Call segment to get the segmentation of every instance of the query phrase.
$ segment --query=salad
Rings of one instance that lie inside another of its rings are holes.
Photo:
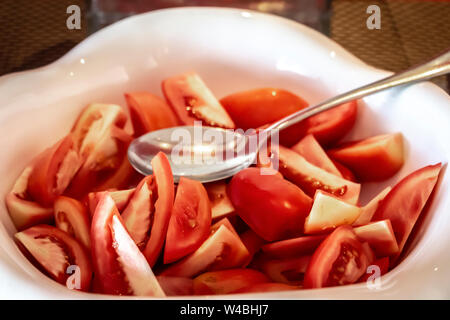
[[[365,182],[376,183],[393,177],[404,164],[403,135],[397,131],[355,141],[340,142],[357,121],[357,101],[350,102],[307,119],[280,133],[280,144],[270,150],[272,157],[239,172],[230,179],[203,184],[185,177],[175,184],[168,158],[161,152],[152,161],[153,175],[143,176],[134,171],[127,158],[127,148],[132,140],[148,132],[173,126],[192,125],[197,120],[208,126],[244,130],[263,127],[309,105],[302,98],[286,90],[275,88],[261,88],[235,93],[218,100],[196,72],[189,72],[162,81],[163,99],[146,91],[125,93],[126,108],[117,105],[94,103],[83,109],[67,135],[35,157],[18,178],[6,198],[6,205],[17,230],[15,240],[25,256],[47,276],[71,289],[103,294],[148,296],[205,295],[309,289],[344,285],[368,281],[391,270],[400,261],[414,227],[437,183],[441,168],[440,162],[418,169],[382,191],[366,204],[360,203],[359,196]],[[273,174],[261,174],[261,168],[273,170]]]

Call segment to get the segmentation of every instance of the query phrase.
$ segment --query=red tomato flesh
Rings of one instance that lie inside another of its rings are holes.
[[[181,177],[178,186],[175,200],[168,228],[164,252],[164,263],[168,263],[173,262],[195,251],[203,242],[208,237],[212,219],[211,214],[211,208],[207,192],[201,183],[197,181]]]

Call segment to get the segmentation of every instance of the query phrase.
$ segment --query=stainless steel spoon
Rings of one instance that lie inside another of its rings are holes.
[[[128,151],[128,157],[131,164],[137,171],[145,175],[152,174],[151,159],[160,151],[166,154],[170,162],[175,182],[182,176],[204,182],[208,182],[223,179],[231,176],[255,162],[258,151],[268,138],[277,132],[293,125],[312,116],[347,102],[364,97],[377,92],[397,86],[414,83],[445,74],[450,73],[450,50],[426,63],[411,68],[405,71],[339,95],[316,105],[304,109],[290,115],[272,124],[261,132],[258,140],[255,145],[255,133],[227,130],[199,125],[168,128],[151,132],[136,139],[130,144]]]

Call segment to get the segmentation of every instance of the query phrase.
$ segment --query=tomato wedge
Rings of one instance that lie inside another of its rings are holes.
[[[211,208],[207,192],[201,182],[182,177],[179,182],[167,233],[164,254],[164,263],[171,263],[195,251],[204,241],[208,237],[212,219],[211,214]]]
[[[249,257],[244,265],[245,267],[250,263],[254,256],[260,249],[266,241],[257,235],[252,229],[249,229],[239,235],[243,243],[247,249],[249,253]]]
[[[220,101],[238,128],[246,130],[259,128],[265,125],[270,124],[288,115],[307,107],[308,103],[298,96],[286,90],[275,88],[258,88],[256,89],[235,93],[222,98]],[[302,122],[287,129],[280,133],[280,141],[286,145],[291,145],[298,141],[304,135],[306,128],[305,124]]]
[[[153,182],[153,176],[147,176],[140,182],[122,213],[122,217],[125,226],[130,235],[140,249],[143,249],[149,237],[149,230],[151,229],[155,210],[154,205],[156,196],[155,188]]]
[[[361,243],[350,226],[346,225],[337,228],[323,241],[314,253],[309,264],[305,274],[304,283],[304,288],[318,288],[334,286],[355,283],[366,271],[366,269],[370,262],[364,251]]]
[[[100,196],[94,215],[91,227],[92,253],[95,273],[99,280],[99,284],[103,293],[123,295],[150,295],[160,297],[165,296],[146,259],[134,242],[126,230],[113,200],[107,192],[103,192]]]
[[[280,171],[283,176],[297,185],[308,195],[312,198],[318,189],[331,194],[340,198],[343,200],[352,204],[357,204],[361,186],[358,184],[344,179],[328,172],[308,162],[304,157],[292,150],[279,146],[278,157],[280,163],[279,168]]]
[[[343,201],[338,198],[321,191],[317,191],[314,200],[313,205],[309,214],[305,221],[304,231],[306,234],[323,233],[331,230],[341,225],[350,225],[361,215],[361,208]]]
[[[312,203],[311,199],[299,188],[293,184],[277,175],[262,175],[260,169],[256,168],[248,168],[241,171],[233,177],[229,185],[229,196],[238,214],[259,236],[268,241],[272,241],[284,239],[291,237],[298,236],[302,233],[304,221],[310,210]]]
[[[220,225],[219,228],[210,235],[197,250],[181,260],[171,265],[160,274],[166,276],[191,277],[195,276],[203,272],[221,270],[242,267],[249,255],[248,251],[240,239],[238,235],[231,231],[224,225]]]
[[[358,237],[360,241],[367,242],[370,246],[375,252],[378,257],[382,257],[386,256],[395,255],[399,250],[398,246],[392,227],[390,220],[384,220],[375,222],[366,225],[354,228],[354,232]]]
[[[126,170],[126,151],[128,146],[132,139],[131,135],[125,132],[124,127],[127,121],[127,117],[124,111],[120,106],[111,104],[91,104],[85,108],[77,120],[72,129],[72,134],[79,154],[83,160],[83,164],[71,183],[67,191],[67,195],[76,198],[80,198],[91,191],[100,191],[96,188],[113,175],[120,173],[121,178],[124,179],[124,171],[129,173],[132,171]],[[118,187],[123,187],[123,185],[112,185],[109,183],[105,187],[109,188]],[[117,171],[118,167],[122,170]]]
[[[84,247],[77,241],[71,237],[65,232],[57,228],[47,225],[37,225],[15,234],[15,236],[25,254],[33,257],[32,261],[46,273],[50,277],[58,282],[71,288],[87,291],[89,290],[92,276],[92,269],[89,256]],[[76,277],[72,283],[71,274],[75,272],[74,277],[80,276],[77,281]]]
[[[194,289],[194,294],[200,295],[219,294],[225,294],[256,284],[270,282],[269,278],[259,271],[250,269],[228,269],[230,270],[225,270],[209,272],[204,273],[195,278],[193,287]]]
[[[309,134],[292,147],[292,150],[298,153],[305,158],[305,160],[314,165],[326,171],[339,177],[342,177],[342,174],[331,160],[312,134]]]
[[[344,137],[353,127],[356,121],[358,106],[357,101],[352,101],[318,114],[305,120],[307,128],[306,134],[313,134],[319,143],[323,146],[329,147]]]
[[[379,181],[384,180],[394,175],[402,166],[404,162],[404,157],[403,138],[401,133],[394,133],[375,136],[367,139],[349,142],[343,144],[334,149],[329,150],[328,154],[333,158],[344,164],[354,172],[360,181]]]
[[[134,130],[134,135],[138,137],[148,132],[165,128],[176,126],[178,123],[177,119],[170,107],[164,100],[154,95],[147,92],[132,92],[125,94],[125,97],[129,111]]]
[[[188,125],[193,125],[196,120],[202,121],[204,125],[226,128],[235,128],[234,123],[223,107],[197,73],[189,72],[184,74],[166,79],[162,84],[162,88],[164,95],[181,123]]]
[[[437,182],[441,168],[441,163],[424,167],[410,174],[397,183],[394,187],[384,199],[379,206],[373,217],[373,221],[389,219],[391,223],[399,248],[399,255],[402,250],[417,220],[433,190]]]
[[[56,198],[64,192],[81,166],[82,161],[77,152],[72,135],[68,135],[53,146],[40,154],[35,160],[32,171],[29,177],[28,186],[28,192],[33,199],[45,206],[51,206]]]
[[[174,200],[174,182],[172,173],[168,159],[162,152],[160,152],[152,159],[151,164],[153,169],[156,186],[157,198],[155,205],[154,219],[151,228],[150,236],[143,251],[151,267],[153,267],[162,250],[166,236],[172,211]]]
[[[88,249],[90,249],[90,219],[86,207],[78,200],[63,196],[59,196],[55,201],[54,206],[55,221],[57,228],[63,230],[76,239]]]
[[[280,259],[298,257],[300,256],[312,254],[319,245],[325,239],[326,235],[316,235],[312,236],[304,236],[296,238],[284,240],[267,244],[261,248],[265,255],[271,258],[276,258]]]
[[[205,184],[206,189],[211,203],[211,207],[212,219],[222,218],[231,214],[234,213],[235,210],[227,194],[227,185],[225,181],[221,181],[214,182]]]
[[[44,207],[30,199],[27,193],[27,187],[30,175],[33,169],[32,166],[27,166],[16,181],[12,189],[5,199],[5,203],[8,209],[9,214],[15,226],[19,231],[25,229],[34,225],[47,223],[50,224],[53,220],[53,207]]]

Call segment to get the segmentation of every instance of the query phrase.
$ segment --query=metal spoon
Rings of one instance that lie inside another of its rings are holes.
[[[128,157],[131,164],[137,171],[145,175],[152,174],[151,159],[160,151],[166,154],[170,162],[175,182],[182,176],[204,182],[208,182],[223,179],[231,176],[255,162],[258,151],[269,137],[280,131],[312,116],[347,102],[367,96],[380,91],[401,85],[414,83],[449,73],[450,69],[450,50],[443,54],[426,63],[411,68],[405,71],[339,95],[316,105],[304,109],[290,115],[274,123],[259,133],[258,140],[255,145],[256,134],[203,126],[199,125],[168,128],[151,132],[136,139],[130,144],[128,151]]]

